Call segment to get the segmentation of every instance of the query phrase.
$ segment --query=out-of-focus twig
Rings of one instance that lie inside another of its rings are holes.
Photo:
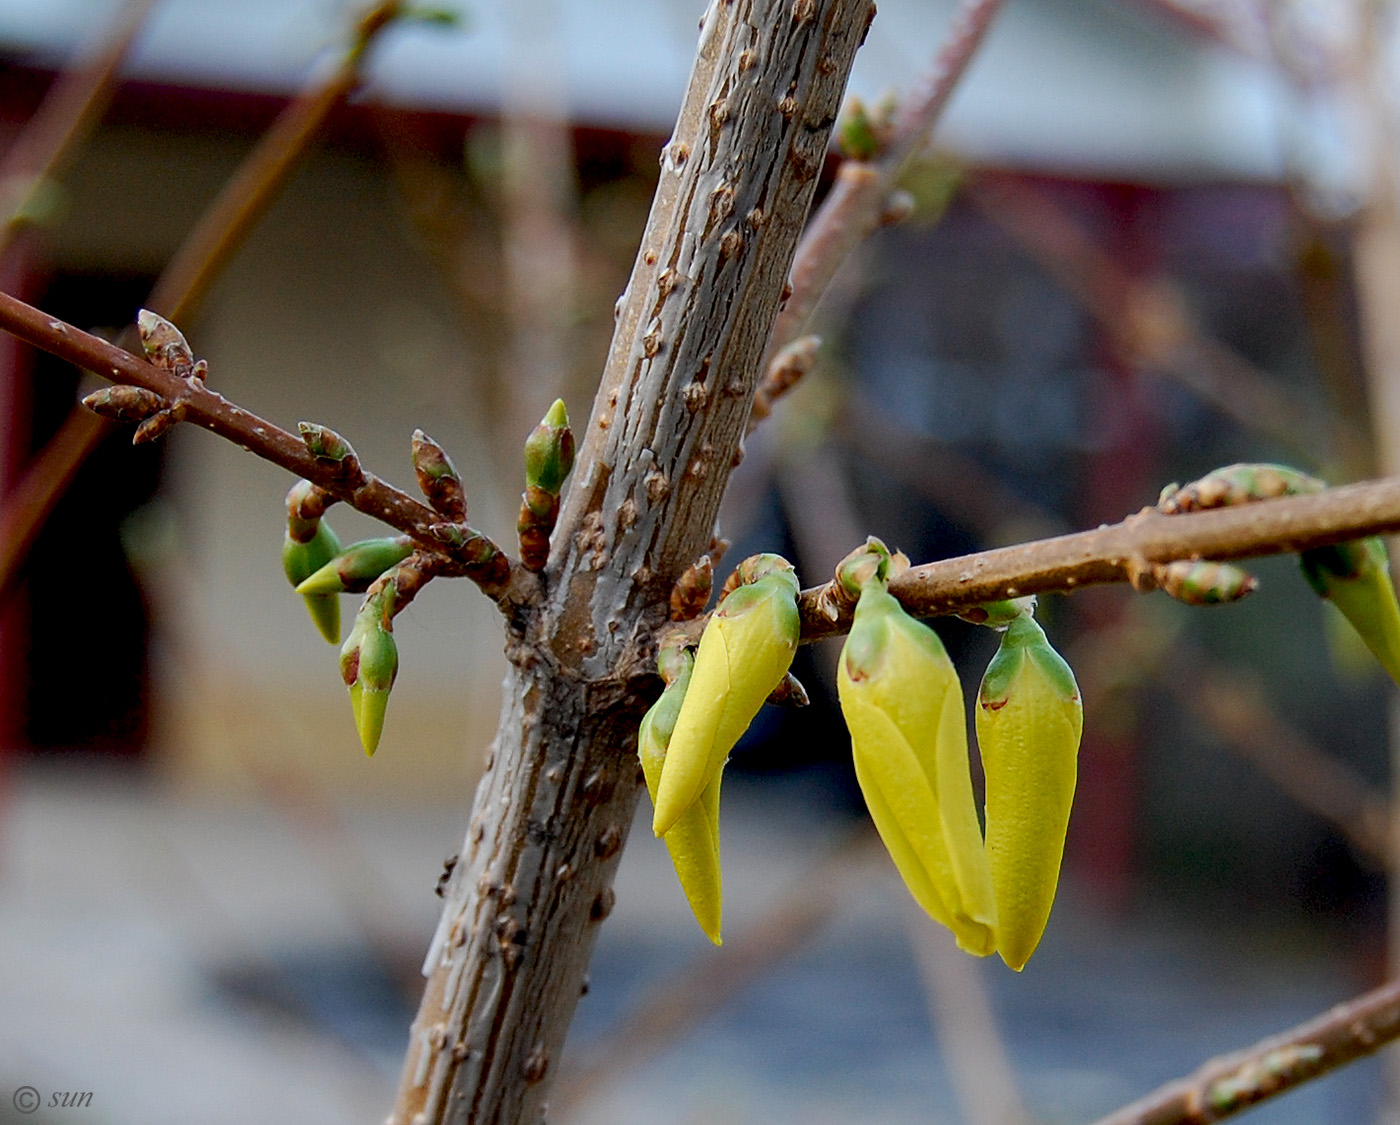
[[[1169,1083],[1138,1101],[1100,1119],[1094,1125],[1203,1125],[1229,1116],[1293,1089],[1302,1083],[1380,1049],[1400,1036],[1400,981],[1393,981],[1277,1036],[1265,1039],[1242,1051],[1210,1060],[1192,1075]]]
[[[814,215],[796,250],[791,273],[791,292],[774,325],[769,348],[769,367],[755,399],[751,428],[770,412],[773,400],[795,382],[781,362],[784,350],[801,336],[822,293],[850,254],[881,225],[883,211],[902,171],[926,144],[950,97],[1000,9],[1002,0],[962,0],[946,39],[931,64],[902,100],[892,125],[890,138],[876,158],[869,161],[849,160],[843,164],[827,197]]]
[[[121,66],[145,20],[153,0],[128,0],[93,54],[57,76],[38,109],[0,160],[0,255],[5,252],[29,218],[29,212],[36,195],[61,174],[108,104]]]
[[[178,322],[191,317],[210,285],[274,198],[330,113],[357,84],[363,59],[374,37],[398,15],[403,0],[384,0],[362,16],[341,62],[329,76],[318,80],[285,108],[203,216],[163,272],[147,302],[148,307]],[[110,423],[76,406],[6,499],[0,513],[0,593],[8,586],[41,526],[82,465],[110,429]]]
[[[970,176],[964,188],[974,205],[1029,252],[1097,320],[1115,346],[1138,365],[1171,377],[1242,425],[1314,460],[1320,450],[1347,465],[1367,464],[1366,447],[1353,429],[1294,401],[1288,390],[1227,345],[1203,333],[1176,289],[1164,279],[1131,278],[1100,249],[1070,215],[1039,190],[1007,176]]]

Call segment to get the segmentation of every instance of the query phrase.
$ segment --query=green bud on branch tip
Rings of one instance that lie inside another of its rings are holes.
[[[556,399],[541,422],[527,438],[524,451],[527,486],[538,488],[557,497],[573,466],[574,456],[574,438],[570,428],[566,409],[562,399]]]

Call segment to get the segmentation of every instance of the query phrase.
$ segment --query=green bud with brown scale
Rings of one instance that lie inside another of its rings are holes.
[[[310,530],[310,538],[302,540],[295,537],[290,527],[284,538],[282,553],[284,572],[295,589],[341,553],[341,545],[335,533],[325,521],[318,519]],[[304,593],[303,598],[314,624],[329,644],[340,640],[340,608],[337,593]]]
[[[1382,540],[1375,536],[1300,552],[1300,563],[1305,577],[1318,595],[1332,602],[1361,637],[1394,681],[1400,684],[1400,608],[1389,568],[1388,554]]]
[[[528,570],[541,571],[548,559],[550,537],[558,516],[560,493],[574,462],[574,441],[563,400],[556,399],[542,421],[526,440],[524,451],[526,482],[517,524],[522,563]]]
[[[1250,574],[1236,565],[1205,560],[1177,560],[1153,567],[1153,576],[1159,587],[1170,596],[1186,604],[1200,606],[1230,603],[1241,599],[1256,590],[1259,582]]]
[[[364,474],[357,455],[349,443],[337,433],[321,425],[307,422],[298,422],[298,429],[308,450],[317,461],[333,469],[339,481],[349,487],[355,487],[364,481]]]
[[[1170,485],[1163,489],[1157,507],[1168,515],[1229,506],[1286,496],[1312,494],[1322,491],[1326,486],[1321,480],[1287,466],[1268,463],[1238,463],[1218,469],[1185,486]]]
[[[412,435],[411,447],[413,463],[420,488],[434,510],[453,523],[465,523],[467,519],[467,503],[463,484],[453,464],[443,448],[418,428]]]
[[[352,544],[300,583],[296,589],[300,594],[320,594],[357,593],[366,591],[377,578],[410,555],[414,549],[412,538],[404,535],[364,540]]]
[[[357,615],[349,637],[342,648],[340,662],[341,675],[349,690],[356,729],[367,757],[373,755],[380,741],[389,694],[397,674],[398,664],[397,647],[392,634],[392,615],[395,609],[396,589],[390,581],[366,598]]]

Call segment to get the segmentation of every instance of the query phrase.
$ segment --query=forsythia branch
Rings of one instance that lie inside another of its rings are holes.
[[[1394,981],[1335,1007],[1321,1016],[1239,1052],[1210,1060],[1192,1075],[1167,1084],[1151,1094],[1099,1120],[1095,1125],[1203,1125],[1232,1115],[1356,1059],[1372,1053],[1400,1036],[1400,981]]]
[[[445,526],[442,515],[365,470],[360,479],[347,480],[343,470],[311,453],[303,439],[231,403],[198,380],[188,380],[46,314],[9,295],[0,292],[0,329],[112,382],[151,390],[171,402],[184,404],[184,418],[317,485],[345,503],[413,537],[430,556],[444,560],[439,573],[472,576],[486,593],[502,604],[527,596],[527,586],[533,583],[513,561],[500,579],[478,577],[474,572],[483,538],[465,538],[462,543],[445,542],[438,530]]]

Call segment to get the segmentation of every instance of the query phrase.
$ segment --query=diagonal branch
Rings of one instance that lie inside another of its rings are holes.
[[[1400,981],[1392,981],[1286,1032],[1261,1041],[1244,1050],[1209,1061],[1194,1074],[1168,1084],[1136,1102],[1100,1119],[1094,1125],[1202,1125],[1225,1118],[1380,1049],[1400,1036]]]
[[[528,597],[536,582],[512,562],[504,576],[477,577],[482,547],[490,542],[481,536],[467,536],[462,543],[443,538],[443,516],[369,472],[350,478],[334,463],[314,456],[303,439],[231,403],[196,379],[186,379],[48,315],[9,295],[0,292],[0,329],[115,383],[145,388],[184,406],[184,418],[313,483],[349,505],[415,538],[430,555],[446,564],[440,573],[471,577],[504,608],[509,601]]]
[[[265,211],[333,109],[358,83],[362,62],[373,39],[401,12],[402,0],[382,0],[361,17],[341,63],[332,74],[302,93],[282,112],[196,226],[163,273],[146,304],[175,321],[186,319],[202,300],[210,284]],[[0,593],[8,585],[43,523],[80,468],[110,429],[108,422],[76,407],[41,451],[0,508]]]

